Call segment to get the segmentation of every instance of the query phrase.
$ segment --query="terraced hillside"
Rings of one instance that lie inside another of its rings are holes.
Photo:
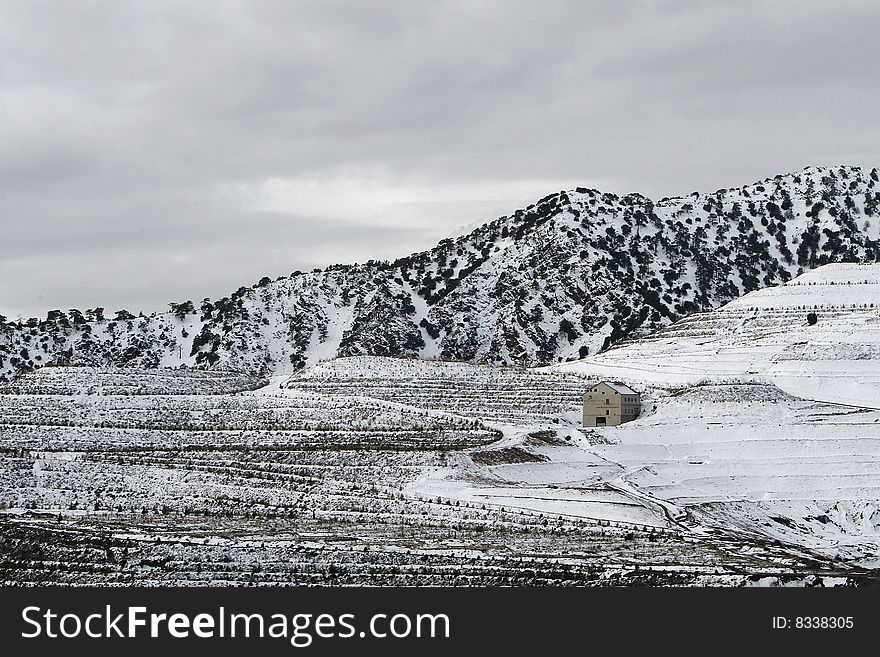
[[[27,377],[0,387],[2,394],[75,396],[80,395],[120,396],[141,395],[161,396],[176,395],[213,395],[228,394],[261,388],[267,384],[267,380],[237,372],[218,370],[211,372],[189,369],[166,369],[142,370],[134,373],[124,368],[71,367],[55,366],[41,371],[39,376]]]
[[[689,317],[653,335],[576,363],[550,368],[554,371],[621,379],[650,394],[643,417],[612,432],[613,442],[590,447],[595,454],[622,466],[621,483],[671,505],[701,523],[743,534],[766,536],[876,568],[880,566],[880,307],[880,266],[844,264],[823,266],[784,285],[755,292],[712,312]]]
[[[538,425],[576,419],[579,415],[582,401],[581,396],[587,385],[587,379],[581,375],[537,371],[519,367],[489,368],[462,363],[430,362],[388,358],[354,357],[335,359],[288,378],[284,385],[285,389],[387,400],[417,408],[447,411],[459,416],[476,418],[495,424]]]
[[[291,376],[263,380],[228,372],[45,368],[0,388],[0,566],[6,583],[307,584],[745,584],[750,582],[857,583],[876,581],[880,563],[880,367],[880,311],[875,304],[880,267],[835,264],[674,325],[577,363],[537,369],[360,356],[332,360]],[[625,425],[587,430],[580,427],[580,393],[599,378],[625,380],[642,394],[642,414]]]
[[[875,568],[880,565],[880,411],[801,400],[790,396],[771,385],[699,385],[656,400],[657,410],[642,421],[621,427],[613,444],[596,445],[592,449],[597,455],[621,465],[618,483],[665,502],[671,513],[682,513],[701,525],[722,528],[727,534],[776,539],[810,552]]]
[[[220,585],[298,584],[587,585],[610,584],[739,584],[765,576],[778,581],[819,581],[842,575],[857,582],[858,573],[840,571],[834,565],[779,549],[765,541],[702,539],[652,514],[648,506],[621,493],[609,498],[605,514],[595,505],[575,514],[568,509],[530,508],[514,495],[492,497],[502,468],[551,460],[574,449],[545,421],[561,408],[558,427],[569,422],[555,394],[580,377],[525,375],[523,394],[531,395],[544,385],[548,407],[540,407],[531,427],[507,428],[504,435],[490,423],[449,412],[453,396],[432,408],[417,408],[409,403],[425,399],[405,392],[393,403],[333,384],[320,390],[317,377],[233,393],[227,381],[209,381],[213,374],[178,372],[161,374],[175,380],[152,389],[155,372],[130,373],[131,385],[113,386],[116,371],[44,369],[0,391],[0,501],[0,576],[6,584],[197,584]],[[498,393],[486,396],[489,413],[508,421],[504,406],[520,405],[512,372],[472,367],[465,376],[448,375],[448,390],[496,386]],[[445,481],[450,472],[488,493],[482,498],[465,499],[428,490],[430,481]],[[411,390],[398,375],[368,379],[377,391]],[[519,432],[527,432],[530,442],[515,449],[503,445]],[[308,382],[316,388],[307,392],[295,386]],[[187,379],[192,385],[190,394],[180,394]]]

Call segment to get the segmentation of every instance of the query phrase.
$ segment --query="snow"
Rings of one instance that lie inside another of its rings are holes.
[[[440,342],[431,337],[425,328],[420,325],[422,320],[428,320],[429,314],[429,308],[427,303],[412,287],[408,282],[404,282],[402,286],[404,291],[407,293],[412,301],[416,311],[412,321],[419,327],[425,346],[420,353],[420,357],[426,360],[434,360],[440,358],[441,351]]]
[[[577,362],[545,368],[492,367],[465,363],[361,356],[317,362],[304,371],[263,380],[234,373],[46,367],[0,389],[0,418],[10,450],[0,481],[14,514],[25,508],[70,510],[96,506],[96,490],[113,492],[114,504],[125,511],[168,504],[173,509],[223,508],[232,511],[318,509],[312,519],[330,534],[336,520],[372,518],[379,524],[376,542],[398,550],[384,526],[398,527],[404,512],[420,536],[430,525],[442,539],[425,548],[436,555],[455,532],[479,522],[491,527],[527,527],[530,532],[558,524],[588,532],[593,543],[634,532],[686,537],[688,548],[769,550],[871,568],[880,565],[880,311],[874,306],[880,281],[880,266],[840,265],[822,268],[778,287],[751,294],[716,311],[688,317],[662,331]],[[643,413],[620,427],[580,428],[581,394],[602,379],[626,394],[641,393]],[[313,355],[326,343],[328,357],[350,320],[348,306],[328,302],[320,307],[335,328],[309,349]],[[569,558],[570,538],[553,535],[557,558]],[[479,552],[482,538],[449,551]],[[506,534],[499,550],[508,550],[518,534]],[[265,316],[276,335],[280,318]],[[808,309],[818,315],[815,325],[806,321]]]
[[[462,398],[475,382],[502,381],[526,391],[528,377],[555,375],[573,377],[556,381],[577,396],[599,380],[622,381],[620,390],[641,392],[644,411],[637,421],[580,433],[578,409],[558,413],[555,425],[547,417],[495,419],[485,401],[469,411],[505,434],[500,442],[474,451],[479,454],[515,447],[534,458],[511,462],[461,457],[448,467],[427,473],[409,486],[407,492],[530,512],[552,514],[626,526],[685,527],[699,537],[718,531],[744,539],[775,542],[872,567],[880,564],[880,416],[880,393],[880,311],[871,307],[880,278],[880,266],[824,266],[786,285],[751,294],[716,311],[688,317],[661,332],[580,361],[530,370],[396,359],[336,359],[298,376],[319,386],[347,379],[369,388],[364,394],[390,395],[374,382],[386,378],[417,383],[413,388],[452,386],[445,394]],[[804,306],[822,306],[816,325],[808,324]],[[407,391],[399,401],[424,406],[426,398]],[[556,436],[549,444],[531,439],[537,428]]]
[[[826,265],[806,273],[783,285],[765,288],[751,293],[729,303],[725,307],[728,311],[753,309],[768,310],[793,309],[798,310],[860,308],[870,308],[876,304],[880,307],[880,277],[877,265],[868,264],[840,263]]]
[[[633,395],[638,394],[633,390],[624,384],[617,382],[607,382],[602,382],[613,390],[620,394],[627,395]]]
[[[468,363],[436,361],[425,361],[413,359],[384,357],[356,356],[333,359],[310,368],[297,375],[297,378],[316,379],[338,377],[352,379],[403,378],[416,378],[435,375],[439,378],[471,378],[484,372],[486,368]]]
[[[829,265],[777,287],[751,293],[714,312],[689,317],[656,334],[576,362],[543,369],[551,371],[624,379],[642,391],[647,412],[634,422],[595,431],[608,439],[585,448],[625,470],[616,479],[655,499],[690,511],[690,518],[702,529],[710,525],[743,535],[761,535],[874,567],[880,565],[880,310],[871,306],[880,299],[880,265]],[[810,326],[805,313],[816,306],[819,321]]]
[[[334,358],[345,331],[350,330],[353,320],[355,308],[351,305],[344,305],[338,306],[331,301],[325,301],[324,311],[328,319],[326,339],[321,340],[316,328],[312,335],[308,352],[307,366],[315,365]]]
[[[815,400],[880,408],[880,265],[827,265],[797,278],[787,284],[750,293],[713,312],[693,315],[645,339],[631,341],[605,353],[546,369],[659,385],[691,385],[703,382],[745,381],[771,383],[793,394]],[[807,320],[808,311],[817,313],[817,323],[811,326]]]

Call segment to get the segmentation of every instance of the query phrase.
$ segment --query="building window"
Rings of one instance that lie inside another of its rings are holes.
[[[610,415],[610,410],[606,410],[606,415]]]

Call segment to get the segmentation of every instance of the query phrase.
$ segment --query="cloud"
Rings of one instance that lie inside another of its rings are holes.
[[[92,305],[162,308],[168,299],[222,294],[257,278],[334,262],[401,256],[478,219],[489,220],[547,193],[579,184],[659,196],[732,186],[811,164],[878,164],[876,60],[880,49],[872,31],[880,12],[874,2],[593,2],[231,2],[129,2],[122,0],[61,3],[37,0],[0,7],[0,216],[0,313],[42,314],[47,308]]]

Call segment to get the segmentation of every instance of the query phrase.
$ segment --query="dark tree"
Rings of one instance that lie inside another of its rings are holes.
[[[169,307],[174,315],[181,319],[184,319],[186,315],[191,314],[195,312],[193,301],[188,300],[181,303],[169,303]]]

